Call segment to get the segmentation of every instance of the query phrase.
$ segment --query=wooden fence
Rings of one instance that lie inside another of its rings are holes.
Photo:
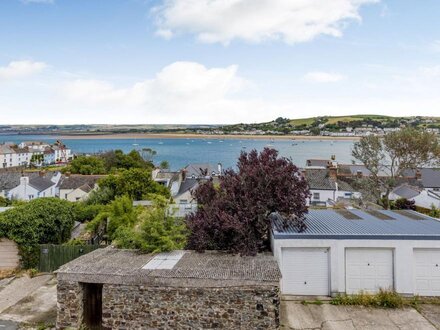
[[[52,272],[56,270],[61,266],[83,255],[93,251],[101,246],[97,245],[79,245],[75,246],[57,245],[49,245],[40,245],[40,252],[39,265],[38,270],[41,272]]]

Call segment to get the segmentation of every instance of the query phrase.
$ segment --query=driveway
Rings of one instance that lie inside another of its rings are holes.
[[[361,306],[338,306],[330,305],[328,302],[321,305],[313,304],[303,304],[298,301],[282,301],[280,313],[281,321],[281,329],[310,330],[308,329],[331,330],[350,330],[354,329],[377,330],[407,329],[430,330],[440,329],[440,305],[422,305],[419,312],[413,308],[391,309],[368,308]]]
[[[24,328],[24,325],[39,324],[54,325],[56,318],[56,278],[52,275],[43,275],[32,278],[26,275],[16,278],[12,278],[7,281],[3,281],[0,287],[0,330],[17,329],[17,324],[21,324],[20,328]]]

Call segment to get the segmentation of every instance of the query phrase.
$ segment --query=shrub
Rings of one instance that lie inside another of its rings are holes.
[[[394,291],[380,289],[377,294],[370,294],[363,292],[353,295],[339,295],[332,299],[331,304],[336,305],[359,305],[371,307],[394,308],[399,308],[403,306],[405,302],[404,298]]]
[[[39,198],[24,204],[16,206],[0,215],[0,237],[5,237],[14,241],[18,244],[21,258],[23,268],[34,268],[38,262],[39,244],[61,244],[69,240],[74,221],[74,215],[72,203],[56,198]]]

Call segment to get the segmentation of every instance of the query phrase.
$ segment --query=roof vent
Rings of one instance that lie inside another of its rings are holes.
[[[366,210],[365,212],[371,215],[376,218],[380,219],[381,220],[396,220],[396,219],[384,213],[380,212],[376,210]]]
[[[142,267],[142,269],[148,270],[163,269],[173,269],[177,262],[182,258],[185,253],[185,251],[171,251],[173,252],[160,253],[158,254],[150,260],[147,264]]]
[[[393,212],[397,213],[413,220],[426,220],[427,218],[415,212],[413,212],[406,210],[394,210]]]
[[[348,220],[362,220],[362,218],[355,214],[345,209],[339,209],[334,211],[343,217]]]

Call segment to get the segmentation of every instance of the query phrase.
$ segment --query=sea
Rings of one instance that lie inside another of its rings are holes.
[[[134,139],[70,139],[66,138],[62,140],[76,154],[92,154],[119,149],[128,152],[134,149],[139,150],[146,148],[151,148],[157,153],[153,160],[157,164],[165,160],[170,164],[170,168],[174,170],[180,169],[191,163],[210,163],[214,164],[221,163],[224,168],[235,168],[240,152],[248,152],[254,149],[260,151],[267,147],[277,149],[280,155],[291,159],[299,167],[304,167],[307,159],[329,159],[333,155],[338,162],[351,163],[351,152],[353,145],[353,141],[341,140],[295,140],[257,139],[186,138],[168,138],[160,139],[156,138]],[[0,135],[0,143],[7,142],[19,143],[23,141],[46,141],[52,143],[59,139],[55,136],[35,135]]]

